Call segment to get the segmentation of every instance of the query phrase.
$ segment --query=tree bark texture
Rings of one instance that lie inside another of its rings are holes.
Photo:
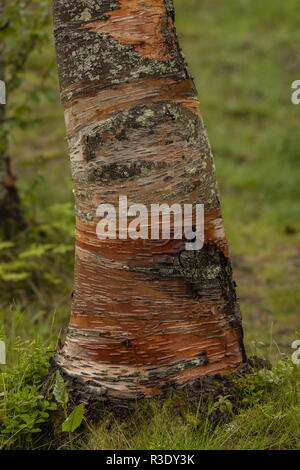
[[[200,113],[196,90],[179,47],[174,25],[173,0],[53,0],[55,33],[62,100],[64,107],[73,177],[77,219],[76,262],[72,314],[66,341],[62,350],[57,353],[56,362],[65,374],[76,383],[77,389],[96,398],[120,399],[160,394],[170,386],[183,387],[204,376],[229,373],[241,367],[245,360],[241,319],[220,209],[213,158]],[[96,235],[96,208],[103,203],[118,204],[119,195],[126,195],[130,204],[205,204],[205,245],[201,251],[185,251],[185,240],[99,240]]]

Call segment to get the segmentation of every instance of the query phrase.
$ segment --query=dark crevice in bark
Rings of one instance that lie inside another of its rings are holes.
[[[193,295],[197,298],[206,297],[208,290],[221,289],[224,298],[231,309],[236,305],[237,301],[236,290],[235,292],[236,284],[232,277],[232,267],[229,259],[225,257],[224,253],[217,248],[215,244],[205,244],[203,248],[199,251],[183,251],[174,257],[170,256],[165,258],[165,262],[145,267],[131,267],[129,266],[125,269],[138,273],[147,275],[147,279],[158,280],[165,278],[172,279],[180,279],[187,283],[191,288]]]
[[[172,0],[164,0],[165,2],[166,10],[174,22],[175,20],[175,14],[174,1]]]
[[[165,162],[156,161],[152,162],[142,160],[138,162],[120,164],[116,163],[108,164],[98,165],[89,169],[88,176],[89,181],[95,181],[100,180],[108,184],[112,181],[117,180],[123,180],[127,181],[132,178],[136,177],[145,176],[152,171],[158,171],[162,169],[166,169],[169,165]]]

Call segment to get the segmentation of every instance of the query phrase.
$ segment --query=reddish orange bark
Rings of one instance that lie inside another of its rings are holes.
[[[171,0],[107,0],[101,3],[81,0],[54,0],[55,31],[59,69],[72,166],[77,217],[75,288],[71,321],[65,347],[57,354],[56,361],[66,375],[74,380],[78,389],[95,398],[130,398],[160,394],[171,385],[184,386],[204,376],[229,373],[242,366],[245,360],[241,321],[220,209],[212,155],[200,115],[196,90],[180,52],[174,26],[174,12]],[[118,204],[119,195],[127,195],[128,204],[143,203],[148,207],[152,204],[205,204],[205,243],[202,251],[186,252],[184,240],[98,240],[96,209],[102,203]]]

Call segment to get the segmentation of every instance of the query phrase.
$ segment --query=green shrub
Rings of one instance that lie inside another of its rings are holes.
[[[5,368],[0,377],[0,448],[27,448],[32,446],[35,436],[43,431],[43,426],[50,420],[50,412],[56,410],[57,407],[52,398],[52,393],[49,388],[45,386],[45,380],[48,374],[49,356],[47,349],[36,342],[29,343],[19,342],[14,347],[18,359],[14,365],[1,366]]]
[[[71,271],[73,267],[74,235],[74,210],[72,204],[67,203],[59,205],[53,205],[48,208],[44,215],[44,219],[37,224],[30,227],[30,231],[21,234],[12,242],[0,241],[0,288],[4,295],[8,290],[10,298],[15,294],[35,292],[42,287],[46,289],[50,289],[54,286],[64,285],[66,276],[71,277]]]

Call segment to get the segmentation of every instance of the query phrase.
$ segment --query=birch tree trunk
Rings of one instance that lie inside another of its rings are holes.
[[[211,151],[199,111],[197,94],[179,47],[174,25],[173,0],[53,0],[56,43],[62,101],[64,106],[74,184],[77,220],[76,263],[72,314],[65,346],[56,354],[56,363],[79,391],[91,398],[123,399],[160,394],[170,386],[183,387],[204,376],[228,374],[242,366],[245,360],[241,319],[223,225]],[[205,244],[201,251],[185,251],[185,240],[98,240],[96,233],[96,208],[105,202],[118,206],[119,195],[128,196],[128,204],[192,204],[201,203],[205,205]]]

